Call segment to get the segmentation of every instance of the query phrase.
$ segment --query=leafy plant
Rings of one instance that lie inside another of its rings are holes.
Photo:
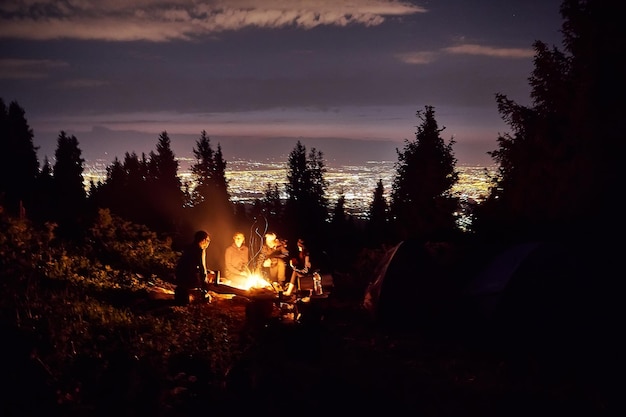
[[[0,308],[3,328],[15,329],[18,338],[29,340],[25,347],[34,367],[45,371],[42,383],[57,395],[57,404],[72,406],[95,401],[114,363],[122,358],[129,361],[123,378],[129,378],[138,368],[150,370],[150,375],[134,376],[138,378],[159,378],[173,381],[180,370],[180,358],[194,358],[205,372],[205,384],[220,387],[227,371],[246,347],[238,335],[242,319],[209,303],[177,308],[172,302],[159,309],[150,309],[148,293],[155,288],[172,293],[173,285],[153,273],[146,278],[136,271],[159,270],[159,275],[168,276],[178,255],[146,228],[131,224],[102,211],[91,230],[90,240],[84,245],[71,245],[57,241],[50,229],[37,230],[28,221],[4,217],[0,225],[0,249],[2,260]]]

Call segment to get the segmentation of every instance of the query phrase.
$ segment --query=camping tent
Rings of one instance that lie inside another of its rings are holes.
[[[589,263],[579,252],[563,244],[540,242],[529,242],[510,246],[494,256],[484,269],[475,275],[465,290],[466,298],[467,318],[471,317],[472,322],[467,321],[468,325],[483,326],[493,338],[522,349],[551,346],[562,346],[581,336],[586,318],[590,316],[588,309],[589,303],[585,303],[585,292],[592,290],[588,269]]]
[[[369,284],[366,291],[363,303],[365,309],[370,314],[372,318],[375,318],[377,309],[377,305],[381,294],[383,281],[386,275],[387,270],[393,257],[402,243],[401,241],[400,243],[387,250],[383,256],[374,272],[374,279]]]
[[[363,305],[377,323],[403,330],[425,330],[434,335],[461,340],[482,351],[498,350],[511,358],[525,359],[531,357],[534,363],[542,363],[556,375],[582,371],[583,379],[587,375],[603,377],[623,352],[621,340],[622,303],[617,284],[620,280],[620,252],[602,242],[593,247],[587,241],[559,243],[530,242],[497,248],[470,243],[438,254],[427,244],[405,240],[388,250],[382,258],[365,293]]]
[[[403,327],[435,327],[449,317],[458,294],[453,272],[456,263],[450,259],[451,248],[445,244],[424,243],[418,240],[405,240],[390,248],[382,257],[365,292],[363,306],[375,322],[387,326],[401,325]]]
[[[492,317],[503,293],[512,277],[517,271],[521,264],[540,244],[537,242],[531,242],[512,246],[495,255],[492,260],[474,278],[470,280],[466,290],[468,296],[471,302],[473,302],[477,314],[484,318]]]
[[[540,339],[549,342],[562,337],[571,337],[589,315],[584,301],[585,291],[590,288],[588,262],[579,252],[565,245],[541,242],[522,243],[497,251],[492,248],[476,246],[454,247],[441,245],[433,250],[433,244],[406,240],[389,249],[382,258],[365,293],[363,305],[373,320],[386,325],[393,324],[444,327],[450,331],[461,331],[465,334],[485,330],[493,336],[516,343],[520,341],[533,343]]]

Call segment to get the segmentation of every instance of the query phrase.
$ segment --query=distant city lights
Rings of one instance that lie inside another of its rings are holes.
[[[388,200],[396,171],[393,161],[370,161],[363,165],[348,165],[336,167],[328,167],[325,177],[329,184],[327,196],[332,208],[342,193],[344,193],[346,213],[359,218],[366,218],[378,180],[382,180],[385,196]],[[287,165],[268,162],[246,161],[228,161],[226,175],[232,202],[252,203],[257,199],[263,198],[268,184],[277,184],[285,197],[284,191],[287,175]],[[480,166],[457,166],[459,181],[453,188],[453,194],[465,201],[479,201],[487,196],[490,183],[489,177],[495,170]],[[102,160],[86,164],[83,176],[86,189],[88,190],[91,182],[96,183],[105,179],[107,163]],[[179,175],[183,183],[193,181],[189,166],[193,161],[181,159]]]

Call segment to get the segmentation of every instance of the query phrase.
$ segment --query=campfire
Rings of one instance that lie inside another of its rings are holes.
[[[255,273],[249,273],[247,278],[239,281],[231,282],[227,285],[247,291],[253,289],[273,289],[272,285],[260,275]]]
[[[260,274],[251,272],[245,277],[233,280],[219,279],[211,286],[211,290],[221,294],[228,294],[246,299],[246,317],[252,323],[263,325],[267,324],[268,320],[276,320],[282,323],[315,323],[323,319],[325,307],[328,294],[322,291],[320,274],[316,271],[310,278],[302,282],[303,287],[294,293],[295,297],[284,297],[280,288],[274,286]]]

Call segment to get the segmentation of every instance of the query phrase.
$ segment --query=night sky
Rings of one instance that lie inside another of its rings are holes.
[[[219,141],[226,159],[288,153],[297,139],[321,150],[330,159],[349,147],[351,156],[388,158],[405,139],[413,139],[418,122],[416,112],[432,104],[444,140],[455,139],[454,151],[460,164],[490,163],[486,152],[497,148],[497,135],[509,130],[496,110],[495,93],[502,93],[521,104],[530,104],[528,79],[533,67],[533,43],[536,39],[561,49],[559,0],[456,0],[412,1],[386,0],[216,0],[212,1],[96,0],[3,0],[0,4],[0,96],[6,104],[15,100],[25,109],[41,162],[46,154],[51,160],[60,130],[76,136],[86,159],[122,157],[125,151],[146,152],[154,151],[160,132],[168,131],[176,156],[189,156],[201,131],[205,130],[215,146]],[[368,140],[369,146],[354,146],[354,140]],[[247,140],[255,143],[245,155]]]

